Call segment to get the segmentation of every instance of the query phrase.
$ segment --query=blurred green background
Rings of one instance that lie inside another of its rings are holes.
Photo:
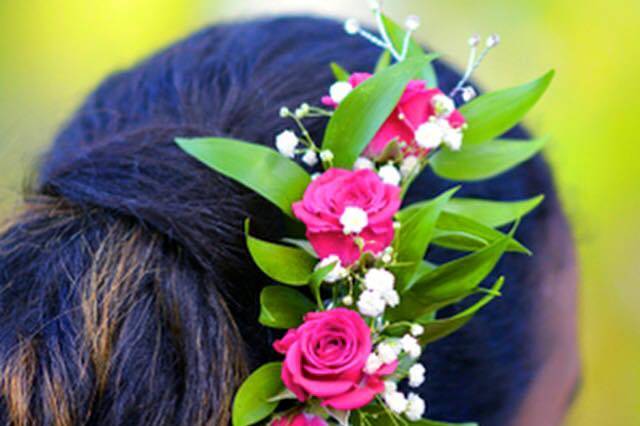
[[[640,100],[640,2],[633,0],[482,0],[396,0],[385,6],[389,13],[399,19],[412,12],[423,16],[420,38],[446,54],[451,62],[463,66],[466,59],[466,38],[472,33],[501,33],[504,42],[479,71],[477,78],[485,87],[496,89],[528,81],[552,67],[559,72],[550,92],[529,117],[528,124],[539,133],[554,135],[546,153],[555,169],[562,196],[576,232],[581,266],[581,343],[584,362],[584,386],[567,424],[585,426],[640,425],[640,317],[637,306],[640,301],[640,222],[636,219],[640,212],[640,148],[636,138]],[[361,17],[368,15],[363,0],[280,0],[274,1],[220,0],[0,0],[0,214],[6,215],[16,208],[23,181],[30,176],[41,151],[81,99],[109,72],[130,65],[149,53],[202,26],[220,20],[293,10],[344,16],[356,9]]]

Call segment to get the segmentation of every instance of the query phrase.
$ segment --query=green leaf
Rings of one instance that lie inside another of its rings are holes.
[[[453,213],[444,211],[439,217],[437,225],[438,230],[447,232],[460,232],[487,242],[480,247],[481,248],[505,237],[503,233],[486,226],[472,219]],[[531,255],[531,251],[514,239],[511,239],[506,250],[509,251]],[[455,244],[443,245],[443,241],[441,238],[440,245],[449,248],[458,249]]]
[[[261,195],[281,209],[285,213],[293,217],[292,204],[301,199],[310,181],[310,177],[302,167],[281,155],[276,151],[267,147],[237,140],[221,138],[205,138],[187,139],[179,138],[175,141],[184,151],[218,172],[237,181]]]
[[[394,110],[408,83],[419,75],[423,68],[434,59],[435,55],[421,57],[417,57],[392,66],[380,72],[357,87],[353,91],[340,105],[333,115],[328,124],[323,141],[323,149],[330,150],[334,153],[334,167],[350,169],[355,161],[370,142],[383,124]]]
[[[436,174],[444,178],[456,181],[473,181],[487,179],[498,175],[520,164],[536,155],[543,147],[546,140],[540,139],[531,141],[497,140],[477,145],[464,145],[460,151],[453,151],[447,148],[443,148],[434,154],[429,163]]]
[[[397,307],[387,311],[388,317],[391,321],[408,320],[414,320],[422,316],[427,315],[444,306],[454,303],[471,294],[493,269],[505,251],[512,234],[497,241],[491,245],[481,250],[456,260],[444,264],[419,278],[403,295],[401,304]]]
[[[332,71],[337,81],[348,81],[351,74],[338,64],[334,62],[333,61],[330,65]]]
[[[274,280],[282,283],[297,286],[307,285],[318,261],[303,249],[285,246],[264,241],[251,236],[249,232],[249,219],[245,223],[245,231],[247,246],[252,257],[257,266],[268,276]]]
[[[470,218],[454,213],[446,211],[447,207],[445,204],[444,209],[439,216],[433,236],[432,244],[456,250],[467,251],[473,251],[481,249],[506,236],[503,233],[480,223]],[[529,255],[531,254],[530,250],[514,239],[509,244],[507,250],[513,252],[521,253]],[[429,201],[414,204],[402,210],[401,214],[413,214],[422,206],[429,202]]]
[[[406,35],[406,29],[385,15],[382,15],[383,24],[392,43],[396,51],[400,54],[402,53],[403,46]],[[422,73],[419,78],[426,81],[429,88],[434,88],[438,87],[438,82],[436,73],[432,64],[430,64],[424,68]],[[423,48],[411,37],[407,53],[407,58],[417,57],[425,54]]]
[[[540,195],[527,200],[508,202],[492,201],[479,199],[459,198],[451,199],[444,208],[444,211],[460,215],[472,219],[489,227],[493,228],[503,226],[513,222],[518,219],[523,217],[537,207],[544,199],[544,195]]]
[[[468,128],[465,132],[463,143],[468,145],[486,142],[500,136],[518,124],[526,114],[538,101],[549,87],[554,75],[554,71],[550,71],[542,77],[532,82],[518,87],[490,93],[481,96],[461,107],[460,111],[467,121]]]
[[[391,63],[391,55],[389,51],[385,50],[380,56],[377,63],[375,68],[374,73],[375,74],[389,67]]]
[[[284,390],[284,386],[280,377],[281,373],[282,363],[277,362],[264,365],[253,372],[241,386],[238,391],[233,402],[232,419],[233,426],[248,426],[256,423],[262,420],[271,414],[279,404],[276,400],[271,402],[268,400],[278,395]]]
[[[433,237],[432,244],[442,247],[460,251],[477,251],[487,246],[488,244],[487,240],[462,231],[451,231],[439,229],[436,229]]]
[[[450,335],[464,326],[472,319],[477,312],[493,300],[499,293],[504,283],[504,277],[500,277],[492,287],[491,292],[493,293],[488,294],[472,306],[454,316],[449,318],[427,321],[424,325],[425,331],[423,335],[420,339],[420,344],[425,345],[441,339]]]
[[[303,250],[311,256],[319,260],[319,257],[312,246],[309,241],[305,239],[287,238],[283,238],[282,241],[288,243],[297,247]]]
[[[412,265],[404,268],[400,268],[396,270],[396,288],[401,294],[408,285],[410,280],[414,275],[419,266],[423,260],[432,237],[438,219],[443,208],[459,188],[453,188],[433,200],[422,203],[418,208],[399,212],[397,217],[401,224],[400,230],[397,233],[394,244],[397,255],[397,263]]]
[[[287,329],[296,327],[302,323],[303,316],[307,313],[315,309],[315,304],[300,292],[289,287],[281,286],[268,286],[263,289],[260,296],[261,309],[259,321],[262,324],[269,327],[281,329]]]
[[[397,418],[392,418],[390,411],[383,408],[376,402],[356,411],[352,412],[352,424],[355,426],[363,426],[367,425],[378,426],[398,426],[401,424],[405,426],[478,426],[477,423],[450,423],[437,421],[426,419],[422,419],[415,422],[409,421],[402,417],[400,422]]]

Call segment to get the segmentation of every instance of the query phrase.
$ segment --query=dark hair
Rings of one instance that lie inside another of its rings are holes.
[[[275,336],[257,324],[259,289],[268,281],[249,260],[243,242],[243,219],[250,216],[264,237],[276,237],[282,233],[279,213],[263,199],[187,157],[172,141],[179,136],[228,136],[268,145],[287,124],[277,116],[280,108],[320,99],[334,79],[327,65],[333,60],[352,71],[372,70],[380,51],[360,39],[345,35],[340,24],[330,20],[294,17],[215,26],[193,35],[130,70],[114,74],[95,90],[59,135],[43,161],[37,181],[26,195],[24,212],[6,225],[0,236],[0,423],[20,425],[39,424],[69,425],[82,424],[183,425],[228,424],[231,396],[246,372],[273,356],[269,345]],[[431,416],[445,420],[478,420],[484,425],[502,424],[519,401],[537,367],[531,348],[532,311],[539,272],[529,258],[508,255],[494,273],[508,276],[503,298],[487,307],[466,329],[429,348],[425,356],[431,374],[424,388]],[[518,230],[519,239],[534,250],[546,246],[543,237],[551,216],[560,212],[547,164],[539,156],[500,178],[464,186],[460,194],[500,200],[519,199],[546,192],[548,200]],[[431,197],[454,185],[425,173],[409,195],[414,199]],[[443,89],[451,89],[459,76],[443,63],[436,64]],[[309,126],[318,139],[325,124],[320,119]],[[523,129],[510,131],[510,137],[525,137]],[[444,259],[449,254],[441,250],[433,255]]]

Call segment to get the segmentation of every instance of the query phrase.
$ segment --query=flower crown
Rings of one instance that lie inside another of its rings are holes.
[[[293,120],[299,131],[288,130],[276,136],[276,150],[246,142],[222,138],[177,139],[178,146],[211,168],[247,186],[280,208],[291,221],[300,221],[307,229],[275,243],[252,237],[248,219],[245,226],[247,248],[258,267],[279,285],[266,286],[260,294],[260,324],[289,331],[272,345],[285,361],[266,364],[254,371],[238,390],[233,403],[233,426],[267,423],[274,426],[301,425],[445,425],[424,418],[426,403],[416,393],[403,390],[419,387],[425,381],[426,369],[419,361],[423,348],[463,327],[477,312],[499,295],[505,279],[501,277],[490,287],[481,286],[505,252],[531,253],[513,237],[519,220],[542,201],[542,196],[514,203],[455,197],[457,186],[434,198],[401,208],[403,198],[415,178],[428,166],[438,176],[455,181],[473,181],[493,177],[531,158],[543,148],[544,140],[514,141],[495,139],[516,125],[545,92],[553,76],[553,71],[526,85],[479,96],[467,82],[486,54],[500,42],[498,36],[490,36],[481,52],[479,36],[470,38],[470,62],[462,79],[448,95],[440,91],[432,64],[438,55],[426,53],[411,37],[419,25],[418,17],[408,17],[404,28],[385,16],[377,2],[371,2],[380,35],[374,35],[349,18],[344,27],[350,35],[360,35],[384,50],[373,73],[348,72],[335,63],[331,64],[336,80],[317,107],[305,103],[293,111],[283,106],[280,116]],[[465,253],[460,258],[440,265],[424,260],[430,244]],[[307,118],[328,119],[322,144],[314,140],[303,123]],[[469,307],[447,319],[437,315],[438,310],[469,298]],[[514,223],[507,235],[495,229]],[[306,170],[323,170],[311,175]]]

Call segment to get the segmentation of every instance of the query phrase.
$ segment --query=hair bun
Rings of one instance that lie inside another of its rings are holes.
[[[177,148],[173,140],[179,136],[196,136],[211,132],[201,132],[192,128],[166,127],[143,128],[113,136],[110,140],[83,148],[75,153],[75,158],[58,149],[45,166],[39,189],[39,193],[61,197],[80,208],[101,208],[134,218],[179,243],[206,266],[215,258],[218,264],[246,268],[242,229],[244,218],[259,210],[262,218],[269,217],[268,212],[274,210],[268,203],[236,184],[204,167]]]

